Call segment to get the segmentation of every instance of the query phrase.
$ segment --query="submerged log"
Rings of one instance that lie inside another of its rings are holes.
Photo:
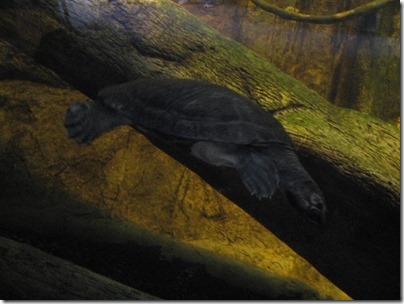
[[[377,189],[378,195],[390,204],[397,207],[399,200],[398,131],[381,122],[366,115],[334,107],[299,82],[283,73],[244,47],[208,28],[175,4],[163,1],[133,1],[128,4],[104,1],[68,1],[65,6],[58,6],[56,1],[39,1],[35,5],[25,0],[19,0],[13,4],[24,9],[2,9],[0,19],[3,31],[18,34],[10,40],[35,57],[42,63],[58,73],[75,86],[92,97],[103,87],[133,79],[148,77],[172,77],[202,79],[227,86],[247,96],[275,114],[290,132],[297,146],[308,150],[335,166],[342,174],[355,177],[359,188],[374,188],[378,183],[383,189]],[[378,162],[381,157],[384,161]]]
[[[117,1],[60,1],[36,1],[18,0],[4,3],[0,12],[0,26],[5,37],[91,97],[104,86],[142,77],[172,77],[201,79],[224,85],[245,95],[273,113],[280,120],[292,137],[302,159],[325,193],[330,212],[328,228],[321,234],[304,224],[286,206],[268,209],[268,205],[261,205],[238,190],[237,183],[225,194],[264,225],[273,231],[335,282],[357,298],[397,298],[399,294],[399,229],[400,173],[399,132],[393,127],[367,115],[333,106],[317,94],[244,47],[208,28],[177,5],[168,1],[133,1],[129,3]],[[194,169],[213,185],[217,182],[212,174],[203,169]],[[115,196],[122,195],[117,188]],[[368,265],[383,265],[377,268]]]
[[[2,299],[11,300],[141,300],[145,301],[149,300],[158,300],[158,298],[129,287],[67,261],[48,254],[29,245],[23,244],[0,236],[0,267],[2,271],[0,273],[0,295]]]
[[[0,185],[0,233],[24,241],[130,286],[167,299],[316,299],[320,298],[349,299],[345,294],[277,238],[236,206],[203,182],[199,177],[154,147],[142,136],[129,128],[120,128],[89,147],[73,145],[67,138],[62,122],[64,113],[70,100],[87,98],[47,71],[36,64],[4,41],[0,46],[0,57],[11,59],[2,63],[6,68],[0,83],[0,118],[2,129],[0,137]],[[24,291],[24,297],[30,298],[30,293],[20,289],[18,281],[11,289],[0,281],[0,286],[5,286],[3,294],[21,298]],[[149,230],[155,229],[170,235],[173,239],[167,239]],[[182,245],[178,240],[190,243],[196,246]],[[224,258],[220,255],[233,257],[237,260]],[[25,71],[24,66],[32,67]]]

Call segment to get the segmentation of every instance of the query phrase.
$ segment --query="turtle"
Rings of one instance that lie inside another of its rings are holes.
[[[297,156],[290,137],[281,124],[271,113],[249,99],[228,88],[215,84],[198,80],[184,79],[138,79],[100,89],[95,100],[85,101],[72,101],[66,112],[64,122],[69,137],[79,143],[90,143],[103,133],[121,125],[130,125],[147,136],[151,135],[171,141],[186,141],[190,143],[189,153],[200,160],[214,166],[232,167],[236,170],[249,193],[259,199],[270,199],[278,188],[286,194],[288,201],[314,223],[324,224],[327,210],[323,193],[302,165]]]

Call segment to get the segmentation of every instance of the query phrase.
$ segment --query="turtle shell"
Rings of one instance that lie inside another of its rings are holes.
[[[247,145],[263,145],[271,143],[291,144],[290,139],[281,125],[271,114],[241,95],[229,89],[216,85],[204,82],[192,80],[170,79],[161,80],[146,79],[133,81],[103,89],[98,93],[98,101],[120,113],[133,121],[135,125],[160,134],[198,141],[204,140]]]

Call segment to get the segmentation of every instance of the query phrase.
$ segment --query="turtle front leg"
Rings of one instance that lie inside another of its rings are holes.
[[[64,125],[68,133],[69,138],[73,139],[78,143],[85,143],[89,144],[97,137],[103,133],[117,126],[132,123],[129,119],[119,114],[112,109],[108,108],[101,104],[92,101],[90,102],[80,102],[76,101],[71,104],[65,114]]]

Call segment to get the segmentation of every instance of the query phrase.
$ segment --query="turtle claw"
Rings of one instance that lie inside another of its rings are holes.
[[[77,102],[73,102],[69,107],[65,115],[64,125],[67,130],[68,137],[74,140],[79,144],[84,143],[90,144],[95,137],[93,127],[94,122],[92,121],[91,108],[92,108],[90,103]]]

